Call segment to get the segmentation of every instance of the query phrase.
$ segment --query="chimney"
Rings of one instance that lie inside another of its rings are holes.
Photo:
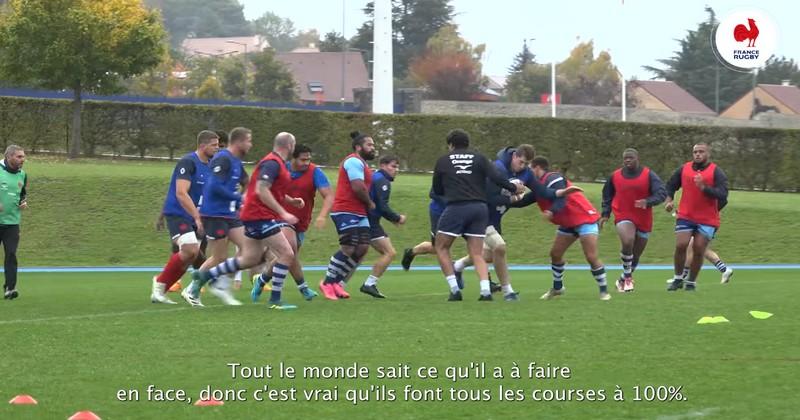
[[[792,86],[791,84],[791,80],[787,79],[783,79],[781,82],[781,85],[784,86]]]

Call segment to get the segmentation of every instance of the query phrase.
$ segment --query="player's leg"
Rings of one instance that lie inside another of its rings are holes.
[[[438,262],[450,289],[450,294],[449,301],[462,300],[461,294],[456,279],[453,267],[453,264],[450,253],[450,249],[456,237],[455,236],[439,232],[436,236],[435,243],[434,242]]]
[[[694,228],[690,222],[679,219],[676,224],[676,242],[674,254],[674,276],[672,281],[667,289],[669,291],[674,291],[683,288],[683,274],[687,259],[686,252],[693,233]]]
[[[404,270],[408,271],[413,261],[416,256],[421,255],[435,254],[435,250],[431,241],[426,241],[418,244],[411,248],[407,248],[404,250],[403,257],[401,263]]]
[[[514,290],[511,284],[511,278],[507,261],[507,245],[503,237],[496,230],[492,225],[487,228],[487,234],[485,240],[484,257],[487,262],[492,262],[497,276],[500,283],[500,288],[506,301],[518,301],[518,294]],[[491,284],[490,280],[490,289],[493,289]]]
[[[5,279],[4,298],[12,300],[17,298],[20,295],[16,289],[18,264],[16,252],[19,244],[20,236],[20,229],[19,225],[3,226],[2,241],[4,249],[4,271]]]
[[[568,232],[563,229],[559,228],[550,251],[551,265],[551,269],[553,280],[553,287],[540,298],[543,299],[550,299],[562,295],[564,290],[563,285],[563,279],[565,268],[565,264],[564,255],[566,251],[578,238],[574,232]]]
[[[712,263],[715,267],[722,275],[721,279],[721,283],[725,284],[729,282],[731,277],[733,274],[733,269],[727,266],[723,260],[719,256],[716,252],[712,250],[709,245],[706,250],[704,255],[705,259]]]
[[[377,251],[379,255],[373,266],[371,273],[361,287],[359,291],[377,298],[386,298],[377,288],[377,284],[380,278],[385,272],[391,263],[396,254],[396,252],[388,236],[374,238],[371,241],[371,247]]]
[[[231,277],[226,274],[209,283],[209,292],[221,300],[227,305],[238,306],[242,303],[236,299],[231,292]],[[239,221],[228,222],[228,234],[227,232],[228,241],[234,244],[237,250],[236,257],[240,256],[245,242],[244,228]],[[227,244],[225,244],[225,253],[227,256]],[[242,272],[238,270],[233,274]],[[219,261],[218,255],[215,259]]]
[[[622,220],[616,223],[615,227],[620,240],[621,246],[620,257],[623,269],[623,273],[616,282],[616,287],[619,292],[624,292],[626,284],[631,284],[630,288],[632,291],[632,269],[634,257],[634,246],[636,238],[636,226],[631,220]]]
[[[607,290],[607,284],[606,271],[603,263],[599,257],[598,246],[599,231],[597,223],[587,224],[582,225],[577,228],[582,249],[587,262],[590,266],[591,272],[598,286],[601,300],[609,300],[611,297]]]
[[[294,235],[296,246],[296,250],[295,255],[289,270],[299,291],[306,301],[310,301],[319,294],[308,285],[304,278],[303,268],[299,258],[300,251],[304,242],[305,232],[296,232],[293,228],[291,233],[287,231],[284,233],[288,235],[290,234]]]
[[[691,248],[693,255],[688,278],[686,281],[686,291],[692,291],[695,289],[697,280],[704,261],[704,255],[706,250],[714,236],[716,229],[710,226],[699,224],[696,231],[694,233],[694,239]]]
[[[195,232],[195,229],[190,222],[182,219],[166,216],[167,223],[172,239],[173,245],[177,248],[177,252],[173,253],[161,272],[153,278],[151,297],[151,302],[158,303],[174,304],[174,302],[166,296],[166,292],[182,277],[191,262],[196,258],[199,251],[199,242]]]
[[[637,230],[636,237],[634,242],[633,253],[633,259],[631,269],[633,274],[638,266],[642,255],[647,245],[649,238],[649,233],[640,231]],[[629,290],[628,288],[627,282],[625,291],[633,291],[634,285],[633,278],[631,278],[631,283]]]
[[[295,258],[296,240],[293,230],[289,238],[277,228],[274,233],[262,239],[266,245],[277,257],[275,262],[272,267],[272,289],[270,292],[269,309],[293,309],[297,306],[283,303],[282,298],[282,289],[286,278],[289,273],[289,268]]]

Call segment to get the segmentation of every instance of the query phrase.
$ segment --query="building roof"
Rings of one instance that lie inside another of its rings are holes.
[[[346,103],[353,103],[353,88],[369,88],[368,72],[362,54],[358,52],[306,52],[292,53],[276,53],[276,59],[284,63],[292,74],[299,87],[299,98],[304,101],[315,101],[320,100],[324,102],[340,102],[342,95]],[[345,62],[344,88],[342,91],[342,63],[343,57]],[[321,91],[315,94],[312,90]]]
[[[713,110],[709,108],[685,90],[675,83],[671,81],[643,81],[637,80],[630,83],[633,85],[637,85],[652,95],[673,111],[678,112],[716,114]]]
[[[800,114],[800,89],[796,86],[788,85],[759,84],[757,86],[763,89],[763,90],[797,114]]]
[[[234,55],[244,53],[246,48],[247,53],[255,52],[259,52],[269,47],[269,43],[264,37],[258,36],[248,36],[246,37],[230,37],[208,38],[187,38],[182,43],[182,48],[187,55],[196,55],[213,56]]]

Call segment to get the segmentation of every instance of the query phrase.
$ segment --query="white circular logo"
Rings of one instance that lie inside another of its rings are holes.
[[[714,52],[722,63],[735,70],[746,71],[762,67],[777,49],[778,37],[777,25],[765,12],[753,9],[745,9],[732,12],[723,18],[716,28],[712,38]]]
[[[181,168],[180,170],[180,174],[182,174],[182,175],[186,173],[186,172],[185,168]]]

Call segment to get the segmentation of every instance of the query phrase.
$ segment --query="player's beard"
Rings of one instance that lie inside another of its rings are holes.
[[[376,156],[376,151],[366,152],[362,150],[362,151],[359,152],[359,155],[365,160],[373,160]]]

